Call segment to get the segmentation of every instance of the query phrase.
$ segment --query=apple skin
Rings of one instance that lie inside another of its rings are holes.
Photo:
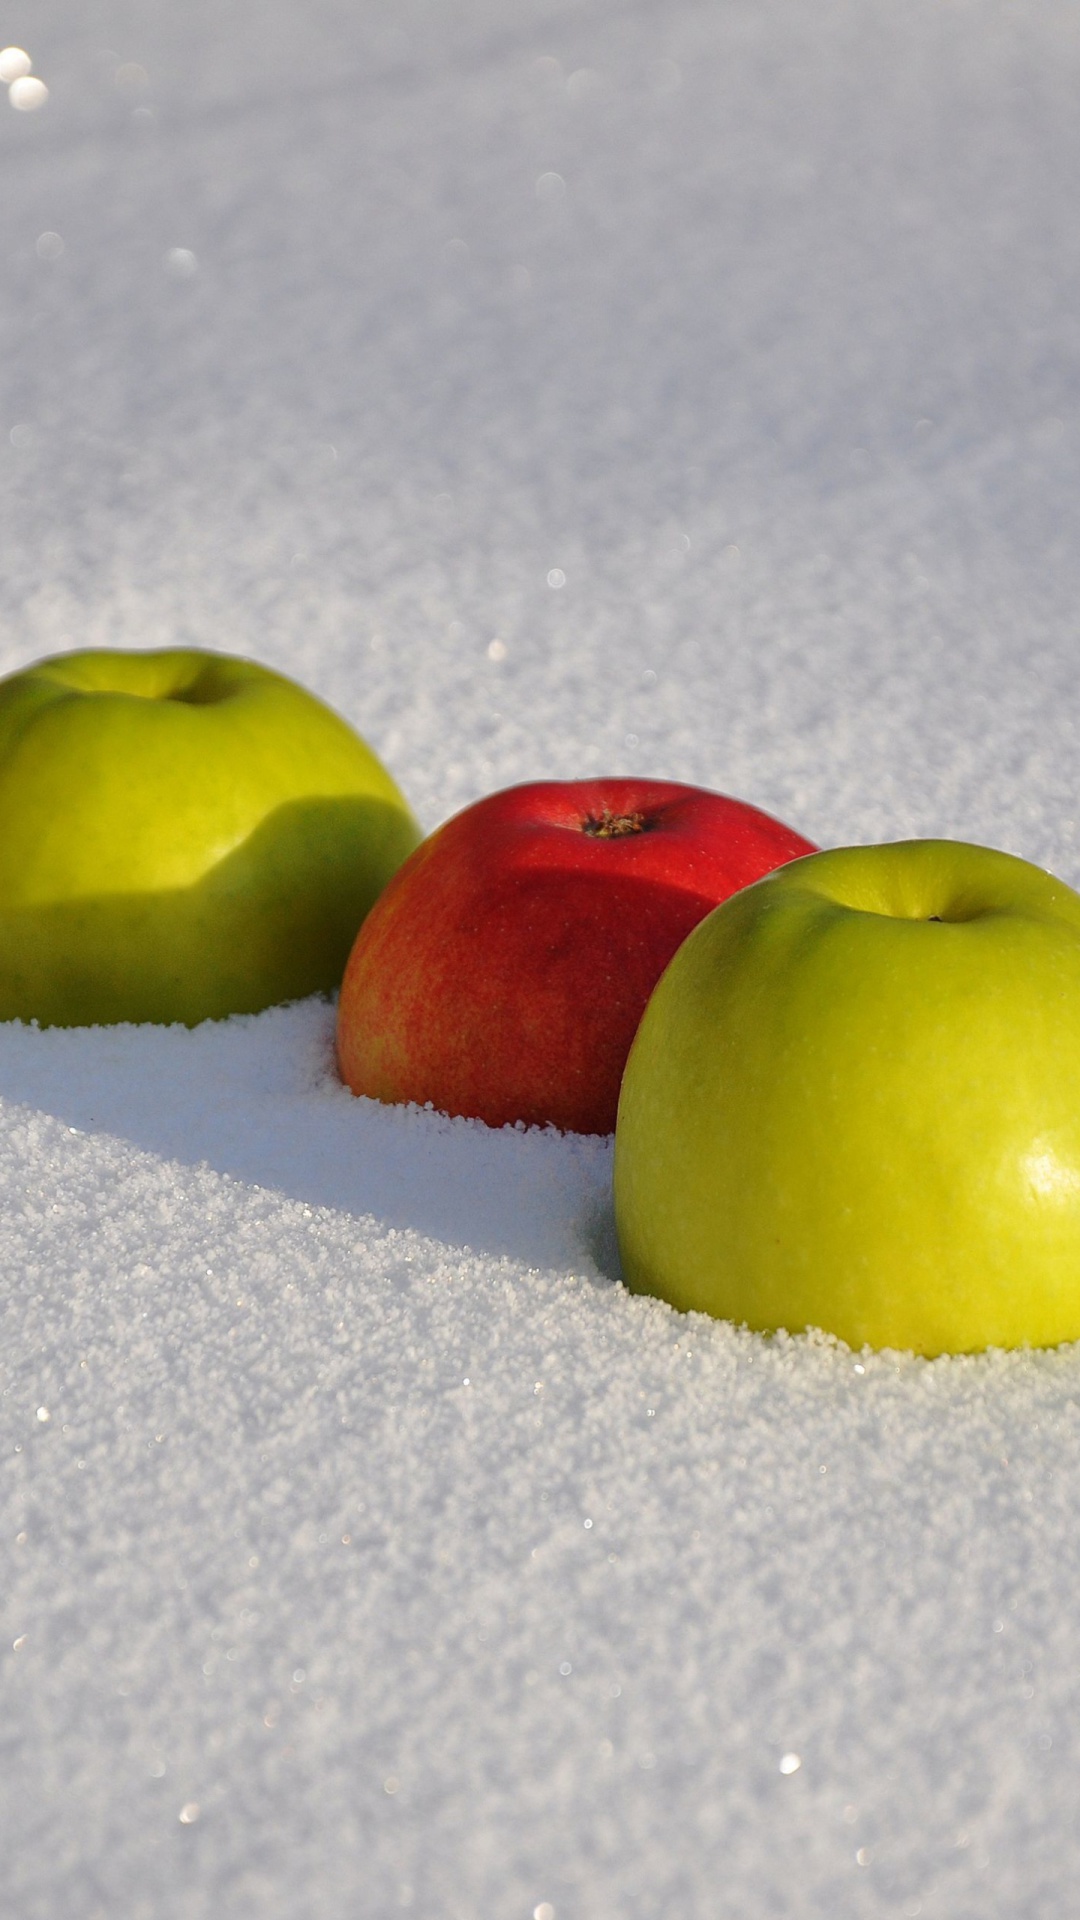
[[[850,1344],[934,1354],[1071,1341],[1080,1337],[1080,896],[1038,868],[1004,853],[945,840],[837,849],[796,862],[727,902],[700,924],[669,965],[647,1008],[625,1072],[615,1145],[615,1212],[624,1275],[630,1289],[763,1330],[821,1328]]]
[[[356,929],[393,872],[420,839],[419,830],[392,779],[360,737],[321,701],[279,673],[241,658],[199,650],[86,650],[49,658],[0,681],[0,1017],[67,1025],[136,1021],[196,1023],[337,987]]]
[[[406,862],[361,930],[348,963],[339,1001],[337,1040],[341,1075],[354,1092],[389,1102],[415,1102],[498,1126],[518,1122],[602,1135],[614,1129],[620,1078],[634,1032],[652,987],[685,935],[718,901],[770,869],[810,850],[810,842],[752,806],[700,788],[644,778],[527,783],[485,797],[443,825]]]

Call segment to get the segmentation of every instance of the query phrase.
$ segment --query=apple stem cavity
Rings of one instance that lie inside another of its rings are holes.
[[[606,838],[628,837],[646,831],[649,823],[640,811],[618,814],[605,807],[600,813],[588,815],[582,824],[582,831],[591,837]]]

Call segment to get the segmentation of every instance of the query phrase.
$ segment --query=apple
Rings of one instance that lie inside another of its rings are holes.
[[[337,987],[356,929],[392,874],[421,837],[401,795],[378,759],[346,722],[289,678],[253,662],[203,650],[121,651],[88,649],[46,659],[0,681],[0,1016],[68,1026],[121,1021],[198,1022]]]
[[[1010,854],[943,840],[834,849],[796,862],[718,907],[683,944],[650,999],[624,1077],[615,1146],[615,1214],[624,1275],[631,1289],[762,1330],[822,1328],[853,1346],[907,1348],[928,1355],[1080,1338],[1080,897],[1062,882]]]
[[[468,807],[433,834],[406,862],[361,930],[350,956],[339,1000],[337,1043],[341,1075],[354,1092],[389,1102],[414,1102],[497,1125],[520,1122],[602,1135],[614,1129],[620,1077],[637,1024],[656,979],[690,929],[730,892],[811,848],[805,839],[758,809],[716,793],[666,781],[626,778],[526,784],[495,793]]]

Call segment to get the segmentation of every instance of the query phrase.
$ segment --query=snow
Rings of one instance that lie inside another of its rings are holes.
[[[0,110],[5,307],[0,413],[0,669],[73,644],[212,643],[280,664],[340,707],[386,758],[427,824],[510,779],[630,770],[706,782],[755,800],[826,843],[944,832],[1006,846],[1080,883],[1076,697],[1080,44],[1066,0],[651,0],[255,3],[3,0],[0,41],[25,51],[48,96],[34,112]],[[1060,1920],[1077,1879],[1080,1367],[1075,1351],[926,1362],[747,1334],[628,1297],[615,1280],[606,1145],[370,1107],[333,1081],[330,1008],[317,1002],[201,1030],[0,1031],[0,1311],[3,1317],[0,1849],[7,1907],[22,1920],[292,1920],[446,1915],[449,1920],[877,1920]]]

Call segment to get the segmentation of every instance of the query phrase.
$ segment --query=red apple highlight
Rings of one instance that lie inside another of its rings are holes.
[[[520,1122],[600,1135],[614,1131],[622,1070],[647,1000],[676,949],[702,918],[734,892],[815,847],[795,831],[746,803],[699,788],[647,778],[529,783],[495,793],[468,807],[437,830],[404,863],[364,922],[347,965],[339,1002],[337,1040],[339,1071],[352,1091],[388,1102],[414,1102],[497,1125]]]

